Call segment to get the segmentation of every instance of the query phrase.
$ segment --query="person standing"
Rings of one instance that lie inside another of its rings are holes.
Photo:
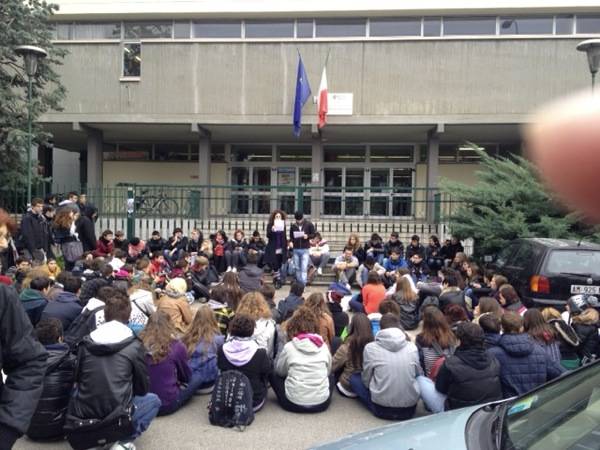
[[[284,277],[281,273],[281,268],[283,264],[287,248],[286,231],[286,226],[285,224],[286,216],[284,212],[280,210],[275,210],[271,213],[266,230],[266,234],[268,241],[265,252],[264,259],[264,264],[268,265],[273,270],[273,283],[276,289],[281,288]]]
[[[290,246],[293,250],[293,260],[296,272],[296,279],[306,286],[309,258],[310,239],[313,239],[316,231],[314,225],[309,221],[305,219],[303,214],[300,210],[295,213],[295,223],[290,226]]]
[[[42,213],[44,207],[42,199],[38,198],[34,198],[31,203],[31,207],[24,215],[21,221],[21,241],[24,247],[24,255],[36,265],[44,264],[47,256],[50,252],[50,237],[49,230],[45,223],[45,219]]]

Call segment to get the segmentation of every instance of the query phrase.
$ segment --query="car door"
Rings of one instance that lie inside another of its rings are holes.
[[[529,291],[529,284],[530,278],[538,264],[541,251],[536,251],[533,243],[526,241],[521,241],[521,245],[512,255],[505,266],[503,272],[507,278],[510,284],[514,287],[521,297],[528,295]]]
[[[515,241],[510,243],[500,251],[493,262],[489,266],[490,269],[505,276],[504,269],[511,259],[513,255],[518,249],[520,246],[520,241]]]

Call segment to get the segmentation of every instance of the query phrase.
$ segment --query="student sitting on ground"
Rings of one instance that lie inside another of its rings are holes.
[[[198,392],[203,393],[211,392],[218,375],[217,360],[217,355],[219,348],[224,344],[224,337],[221,333],[213,311],[208,305],[203,305],[197,311],[190,327],[186,333],[182,338],[182,342],[186,347],[190,360],[190,366],[192,370],[192,376],[200,378],[201,382]]]
[[[225,252],[225,258],[227,266],[227,272],[231,271],[235,272],[242,267],[246,263],[245,258],[247,243],[244,237],[244,232],[239,229],[233,233],[233,238],[227,241]]]
[[[379,264],[383,265],[384,257],[384,245],[381,237],[377,233],[373,233],[370,238],[370,240],[365,243],[364,248],[366,253],[366,257],[373,256]]]
[[[435,373],[432,375],[432,370],[439,357],[448,356],[454,353],[458,343],[454,334],[451,330],[442,312],[434,306],[427,306],[423,311],[423,329],[417,336],[415,341],[419,351],[419,360],[426,377],[435,378]]]
[[[384,258],[389,258],[394,248],[398,249],[402,258],[404,255],[404,247],[403,243],[399,239],[399,233],[394,231],[390,233],[389,239],[384,245],[384,253],[383,251]]]
[[[126,295],[120,294],[107,299],[105,310],[105,322],[83,340],[80,350],[76,380],[77,386],[70,400],[65,428],[68,430],[74,426],[80,431],[86,433],[77,426],[82,421],[100,421],[119,410],[124,414],[134,406],[132,415],[134,432],[131,436],[123,436],[120,442],[123,448],[133,448],[130,443],[147,429],[157,413],[161,403],[156,395],[148,392],[148,374],[144,356],[146,352],[142,343],[126,325],[131,313],[131,304]],[[89,447],[99,446],[99,442],[89,442]],[[115,429],[107,430],[107,434],[114,435]]]
[[[311,310],[303,306],[297,309],[286,324],[286,331],[289,339],[275,361],[275,372],[269,379],[281,407],[290,412],[309,413],[315,413],[325,411],[330,404],[332,391],[335,381],[329,375],[331,368],[331,355],[327,346],[322,338],[317,334],[319,329],[319,320]]]
[[[156,394],[161,401],[161,406],[157,415],[166,415],[171,414],[178,410],[190,399],[203,383],[201,376],[194,376],[190,367],[187,350],[185,346],[181,341],[174,338],[175,330],[170,320],[169,315],[159,310],[150,317],[147,325],[141,335],[142,342],[148,351],[146,358],[150,382],[150,391]]]
[[[391,252],[390,257],[384,260],[383,265],[385,271],[384,276],[389,284],[395,283],[397,280],[397,273],[398,269],[407,268],[407,263],[401,256],[399,248],[393,247]]]
[[[19,298],[34,328],[40,320],[48,302],[46,298],[52,282],[48,277],[36,277],[29,282],[29,287],[22,290],[19,295]]]
[[[370,321],[366,315],[362,313],[355,313],[350,324],[347,338],[334,354],[332,362],[332,372],[339,375],[339,380],[336,385],[339,393],[346,397],[357,397],[350,385],[350,378],[352,374],[362,371],[363,357],[363,353],[364,347],[374,339]]]
[[[367,283],[368,275],[369,271],[375,271],[383,278],[385,274],[385,269],[380,264],[376,262],[374,257],[370,256],[366,257],[365,261],[359,266],[357,274],[357,284],[362,288]]]
[[[327,298],[327,306],[333,320],[335,336],[342,336],[349,323],[349,317],[347,313],[342,310],[341,301],[346,294],[346,290],[341,288],[338,283],[332,283],[329,288],[326,294]]]
[[[545,352],[528,334],[523,332],[523,320],[521,316],[514,312],[509,311],[504,313],[501,320],[503,333],[497,345],[486,350],[499,361],[501,369],[501,379],[504,398],[521,395],[558,376],[562,373],[563,369],[555,363],[547,360]]]
[[[304,306],[308,308],[316,315],[319,322],[319,329],[318,333],[324,340],[331,352],[332,349],[335,332],[333,320],[327,308],[324,297],[322,293],[315,292],[309,295],[304,304]]]
[[[262,238],[258,230],[254,230],[251,237],[248,242],[246,250],[246,257],[251,254],[256,254],[256,263],[259,267],[263,267],[263,258],[265,253],[266,247],[266,243]]]
[[[367,284],[362,288],[361,293],[362,301],[357,298],[353,298],[349,303],[350,307],[353,311],[366,313],[367,315],[378,312],[379,305],[386,295],[386,291],[382,281],[378,274],[373,271],[369,273]]]
[[[279,318],[279,313],[276,305],[274,299],[276,292],[275,288],[270,284],[263,284],[259,291],[265,299],[271,311],[272,316],[273,320],[277,323]]]
[[[61,322],[63,326],[63,330],[67,330],[72,322],[81,312],[82,308],[78,296],[81,286],[81,279],[71,275],[64,280],[63,287],[63,292],[58,295],[54,301],[49,301],[42,313],[42,319],[47,318],[58,318]]]
[[[255,329],[255,322],[250,316],[240,313],[235,316],[230,324],[229,335],[226,341],[218,351],[217,363],[220,371],[237,370],[247,376],[252,387],[253,395],[253,408],[255,413],[263,407],[266,399],[268,387],[267,381],[272,371],[272,363],[265,349],[259,347],[255,341],[251,339]]]
[[[215,315],[219,328],[221,334],[226,336],[229,324],[235,313],[233,308],[237,306],[238,303],[233,301],[227,290],[223,285],[220,285],[215,287],[211,290],[208,305],[213,311]]]
[[[358,260],[353,254],[352,247],[348,246],[344,248],[343,254],[337,257],[334,262],[333,267],[338,282],[345,284],[349,287],[353,283],[356,281],[356,272],[359,265]]]
[[[291,285],[289,295],[278,303],[277,308],[279,313],[278,316],[278,324],[289,318],[297,308],[299,308],[304,302],[303,294],[305,287],[301,282],[295,281]]]
[[[245,314],[251,317],[255,322],[255,330],[252,337],[256,342],[260,348],[264,348],[270,357],[274,354],[275,336],[275,323],[271,316],[271,311],[266,301],[260,292],[250,292],[242,297],[235,314]]]
[[[68,345],[63,342],[63,330],[60,320],[53,318],[41,320],[35,328],[36,335],[41,344],[45,346],[48,355],[42,393],[35,412],[32,418],[27,435],[31,440],[46,440],[61,439],[65,436],[63,429],[68,405],[75,379],[76,356],[70,353]]]
[[[111,256],[114,249],[114,245],[113,241],[115,236],[111,230],[108,229],[103,231],[102,235],[101,235],[96,244],[95,250],[92,253],[94,257],[99,257],[108,258]]]
[[[425,262],[423,256],[419,253],[415,253],[408,261],[408,268],[413,279],[415,283],[421,282],[425,282],[430,272],[429,268]]]
[[[390,420],[405,420],[414,417],[419,396],[416,380],[419,359],[417,347],[408,340],[406,334],[400,328],[399,319],[392,314],[385,314],[381,319],[381,330],[376,335],[374,341],[365,346],[363,356],[363,368],[362,373],[354,373],[350,378],[350,386],[359,399],[375,416]]]
[[[523,317],[527,311],[527,309],[522,303],[517,292],[514,287],[509,284],[505,284],[498,290],[498,295],[499,301],[505,311],[518,313],[519,315]]]
[[[545,351],[547,359],[559,365],[561,361],[561,355],[558,340],[554,330],[544,319],[543,315],[539,309],[529,309],[525,314],[523,318],[524,331],[530,335],[536,343],[538,343]]]
[[[542,310],[542,315],[551,328],[554,330],[559,346],[561,357],[561,365],[568,370],[573,370],[579,367],[580,363],[580,359],[578,353],[578,348],[580,345],[580,338],[571,325],[569,325],[563,320],[559,311],[551,307],[547,307]]]
[[[499,340],[501,336],[501,319],[493,314],[491,313],[485,313],[480,316],[478,321],[473,323],[478,323],[484,331],[484,344],[487,349],[497,345]]]
[[[328,263],[330,254],[330,249],[328,244],[326,240],[322,239],[321,234],[317,232],[314,236],[314,238],[310,240],[309,254],[312,266],[316,268],[317,275],[322,275],[324,269]]]
[[[208,300],[210,297],[210,284],[218,281],[218,274],[214,268],[215,267],[210,266],[208,258],[204,256],[197,256],[195,262],[191,269],[190,278],[191,286],[195,299],[203,299]]]
[[[257,266],[259,255],[255,252],[249,252],[246,258],[246,265],[239,270],[239,281],[240,287],[245,294],[253,291],[259,291],[263,283],[263,270]]]
[[[180,333],[184,333],[192,322],[193,315],[186,297],[187,285],[186,281],[180,278],[175,278],[168,283],[164,292],[159,298],[157,302],[157,309],[168,314],[172,324],[176,331]]]
[[[390,298],[399,305],[400,313],[400,322],[404,330],[413,330],[417,328],[420,320],[419,309],[419,299],[417,293],[412,288],[412,284],[407,277],[400,276],[396,284],[396,291]]]

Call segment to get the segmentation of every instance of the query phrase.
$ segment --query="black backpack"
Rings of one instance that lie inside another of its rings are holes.
[[[254,421],[253,400],[253,391],[249,380],[246,375],[236,370],[229,370],[221,373],[217,379],[212,393],[211,400],[208,406],[209,412],[209,420],[212,425],[220,426],[228,428],[236,428],[240,431],[244,430],[246,426],[250,425]]]
[[[95,315],[99,310],[103,310],[106,306],[102,305],[94,309],[86,309],[75,318],[64,334],[64,341],[72,350],[76,349],[77,345],[82,341],[84,337],[88,335],[95,330]]]

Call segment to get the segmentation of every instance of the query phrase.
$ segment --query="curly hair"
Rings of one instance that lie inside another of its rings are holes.
[[[213,342],[216,335],[220,334],[219,326],[214,313],[210,306],[206,305],[202,305],[197,311],[193,320],[188,330],[181,339],[187,350],[189,355],[192,355],[199,343],[211,344]],[[203,355],[207,351],[207,346],[204,346],[203,351]]]
[[[53,224],[55,228],[70,228],[74,220],[74,214],[72,208],[62,208],[57,211],[55,216]]]
[[[140,335],[144,345],[150,354],[153,362],[158,363],[166,358],[170,350],[171,343],[175,340],[174,335],[174,328],[169,316],[163,311],[157,309],[149,318],[146,326]]]
[[[331,314],[325,302],[325,297],[324,299],[323,293],[318,292],[314,292],[308,296],[304,303],[304,306],[312,310],[315,314],[317,318],[319,318],[325,315],[330,315]]]
[[[286,215],[285,212],[279,209],[275,209],[270,215],[268,222],[268,228],[272,227],[274,224],[275,216],[279,213],[281,216],[283,221],[287,220],[286,219]]]
[[[301,306],[295,311],[290,319],[286,323],[285,329],[290,340],[299,334],[304,333],[309,333],[316,334],[320,331],[319,320],[313,311],[305,306]]]
[[[5,225],[9,234],[14,235],[17,231],[17,226],[15,220],[11,217],[7,211],[1,208],[0,209],[0,226]]]
[[[268,304],[263,295],[257,291],[247,293],[243,296],[236,310],[236,314],[246,314],[251,317],[256,321],[261,318],[270,319],[272,314]]]

